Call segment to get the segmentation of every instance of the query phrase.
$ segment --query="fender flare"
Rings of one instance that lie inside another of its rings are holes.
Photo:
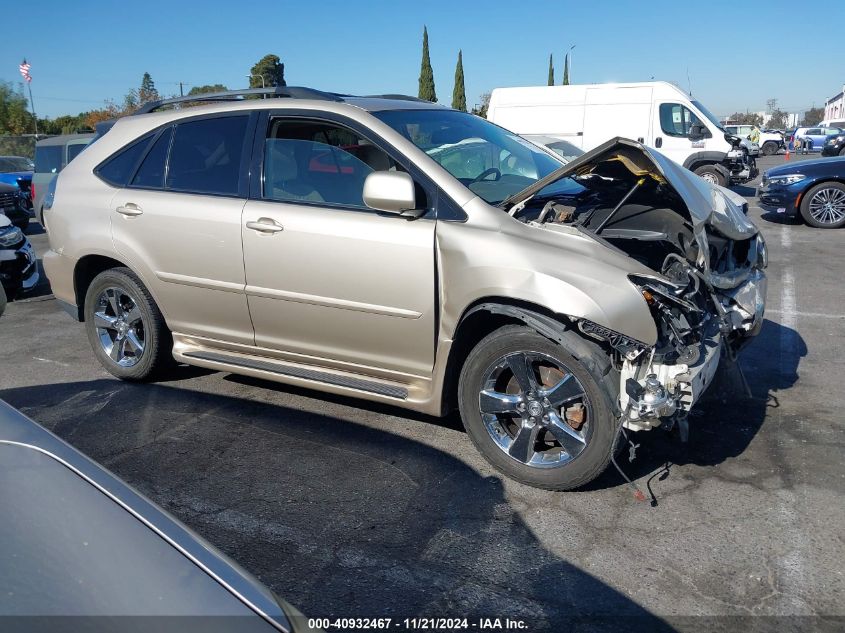
[[[726,157],[726,153],[713,151],[704,151],[694,153],[687,157],[683,163],[683,167],[693,171],[695,166],[699,163],[711,163],[721,165]]]

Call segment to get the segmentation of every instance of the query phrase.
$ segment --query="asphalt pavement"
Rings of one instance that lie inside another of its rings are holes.
[[[617,472],[609,471],[586,489],[562,494],[536,490],[502,478],[473,449],[456,416],[442,420],[393,408],[221,373],[183,367],[165,381],[143,385],[121,383],[102,370],[90,350],[82,327],[60,310],[45,281],[31,297],[10,304],[0,322],[0,396],[138,488],[237,561],[280,595],[314,617],[507,617],[523,621],[527,631],[614,630],[842,630],[845,625],[845,478],[842,374],[845,230],[824,231],[766,216],[753,204],[754,182],[735,189],[751,201],[750,214],[761,228],[770,248],[768,311],[762,333],[742,354],[739,367],[727,365],[692,417],[688,444],[659,430],[638,434],[636,459],[622,466],[656,502],[637,502]],[[40,254],[46,247],[46,237],[36,224],[30,237]],[[760,159],[761,169],[784,162],[782,155]]]

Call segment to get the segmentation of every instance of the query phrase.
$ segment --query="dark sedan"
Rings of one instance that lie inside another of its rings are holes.
[[[809,225],[820,228],[838,228],[845,225],[845,157],[840,157],[787,163],[764,172],[761,185],[757,192],[759,206],[765,211],[781,214],[791,217],[800,217]]]
[[[824,144],[822,148],[822,156],[845,156],[845,134],[836,134],[827,136]]]

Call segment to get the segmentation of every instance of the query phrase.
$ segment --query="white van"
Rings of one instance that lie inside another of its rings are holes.
[[[739,145],[740,139],[725,132],[717,118],[698,102],[689,98],[680,88],[666,81],[634,83],[498,88],[492,92],[487,115],[489,120],[528,138],[532,136],[549,136],[569,141],[585,150],[589,150],[612,138],[619,136],[632,139],[654,148],[713,183],[724,186],[732,182],[745,182],[754,178],[758,172],[753,158],[748,158]]]

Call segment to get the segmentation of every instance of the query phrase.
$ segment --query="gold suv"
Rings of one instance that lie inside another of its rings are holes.
[[[686,424],[686,414],[710,382],[722,355],[732,355],[761,328],[765,296],[766,250],[741,197],[709,184],[654,151],[632,141],[616,138],[566,164],[552,153],[479,117],[404,96],[349,97],[297,87],[216,94],[155,103],[144,113],[120,119],[62,171],[44,200],[51,249],[43,260],[56,297],[86,328],[95,355],[110,372],[125,380],[148,380],[175,358],[179,362],[388,403],[439,416],[458,408],[470,439],[491,464],[513,479],[550,490],[584,485],[606,468],[626,429],[632,431]]]

